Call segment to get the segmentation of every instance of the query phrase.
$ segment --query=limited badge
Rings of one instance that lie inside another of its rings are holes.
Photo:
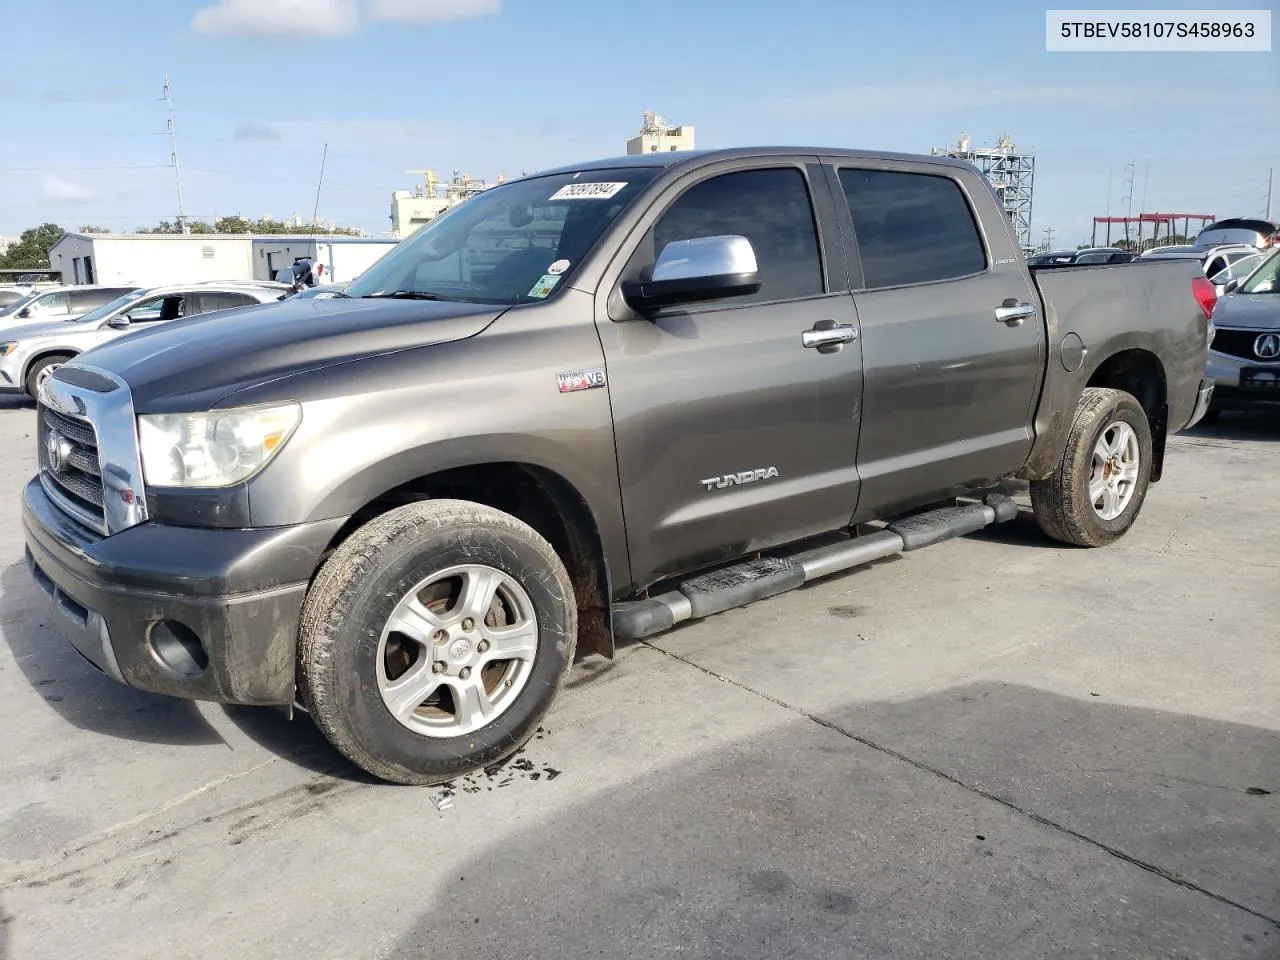
[[[561,372],[557,374],[557,385],[560,393],[575,392],[603,387],[607,384],[604,370],[600,368],[587,369]]]

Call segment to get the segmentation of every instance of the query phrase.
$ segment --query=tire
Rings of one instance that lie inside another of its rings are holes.
[[[1125,534],[1139,515],[1149,486],[1152,463],[1152,441],[1148,418],[1135,398],[1122,390],[1087,387],[1081,398],[1061,455],[1051,476],[1030,483],[1031,501],[1038,524],[1045,535],[1064,543],[1087,547],[1101,547],[1113,542]],[[1101,462],[1095,469],[1095,451],[1101,455],[1100,443],[1103,439],[1124,441],[1123,446],[1136,456],[1136,464],[1121,450],[1111,466]],[[1103,490],[1100,509],[1090,491],[1091,479],[1114,491],[1115,500]],[[1131,482],[1123,479],[1125,473],[1132,473]]]
[[[26,393],[33,399],[37,399],[41,381],[55,368],[72,359],[72,355],[55,355],[42,358],[29,368],[25,382]]]
[[[467,501],[437,500],[405,505],[382,515],[355,532],[325,561],[304,602],[299,634],[298,684],[302,702],[332,746],[368,773],[395,784],[436,785],[508,757],[529,739],[562,687],[573,661],[577,630],[577,608],[570,576],[550,545],[527,524],[498,510]],[[493,602],[468,603],[473,587],[493,586]],[[487,622],[500,614],[514,625],[504,634]],[[484,661],[509,647],[524,659]],[[481,707],[484,703],[494,710],[491,721]],[[435,684],[425,701],[418,694]]]

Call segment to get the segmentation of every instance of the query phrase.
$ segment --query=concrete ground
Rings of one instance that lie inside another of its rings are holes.
[[[539,736],[515,765],[461,782],[453,808],[436,809],[434,791],[370,784],[330,750],[306,719],[156,698],[124,688],[93,672],[47,626],[42,600],[23,567],[17,491],[33,470],[33,410],[11,402],[0,415],[0,959],[71,957],[532,957],[1050,957],[1280,958],[1280,633],[1277,609],[1280,421],[1233,418],[1176,439],[1138,525],[1122,543],[1097,552],[1057,548],[1029,520],[862,570],[626,648],[615,661],[583,663]]]

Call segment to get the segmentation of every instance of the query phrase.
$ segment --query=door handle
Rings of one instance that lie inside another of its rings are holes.
[[[820,349],[851,342],[858,338],[858,327],[847,324],[835,324],[830,321],[820,321],[815,327],[802,333],[802,345],[806,348],[815,348]]]
[[[1023,320],[1035,315],[1035,306],[1029,303],[1019,302],[1011,298],[995,309],[995,316],[998,321],[1010,326],[1020,326]]]

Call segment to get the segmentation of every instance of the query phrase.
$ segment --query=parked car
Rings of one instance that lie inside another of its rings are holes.
[[[1059,251],[1032,255],[1027,261],[1029,267],[1044,267],[1078,265],[1091,265],[1128,262],[1134,259],[1136,255],[1117,247],[1102,247],[1100,248],[1084,248],[1072,251]]]
[[[1232,280],[1226,285],[1227,294],[1217,301],[1213,314],[1215,333],[1209,352],[1207,374],[1217,382],[1211,412],[1215,414],[1224,409],[1239,409],[1265,404],[1280,404],[1280,249],[1266,256],[1265,261],[1242,280]]]
[[[1280,246],[1280,223],[1263,218],[1228,218],[1210,224],[1197,235],[1195,246],[1206,247],[1228,244],[1244,244],[1262,249]]]
[[[25,326],[12,331],[0,331],[0,366],[0,392],[25,392],[34,398],[45,379],[61,365],[77,355],[123,335],[175,319],[279,300],[282,286],[272,283],[244,283],[232,282],[173,286],[130,291],[78,318]]]
[[[1215,275],[1236,261],[1249,257],[1255,256],[1260,252],[1258,248],[1243,244],[1225,244],[1204,248],[1180,245],[1154,248],[1145,252],[1140,259],[1187,259],[1199,262],[1206,277]]]
[[[91,312],[123,295],[136,290],[135,286],[86,286],[62,286],[51,289],[38,290],[0,310],[0,337],[7,331],[21,327],[55,321],[72,320]]]
[[[1189,261],[1152,262],[1129,270],[1029,271],[995,191],[974,166],[948,158],[762,148],[622,157],[534,174],[489,189],[420,228],[335,298],[297,299],[144,331],[62,365],[42,384],[38,416],[38,474],[24,490],[23,518],[30,570],[51,599],[52,621],[92,664],[135,688],[182,697],[307,710],[336,748],[378,778],[437,784],[512,755],[535,731],[579,654],[613,655],[615,638],[639,639],[873,560],[935,544],[1017,516],[1016,503],[991,491],[1003,478],[1025,478],[1041,529],[1060,542],[1099,548],[1125,534],[1163,470],[1164,438],[1201,418],[1214,388],[1204,377],[1212,286]]]
[[[1269,254],[1263,251],[1259,251],[1252,254],[1237,258],[1223,266],[1215,273],[1210,276],[1210,281],[1214,284],[1216,293],[1219,298],[1226,296],[1230,284],[1242,282],[1254,270],[1269,258]]]

